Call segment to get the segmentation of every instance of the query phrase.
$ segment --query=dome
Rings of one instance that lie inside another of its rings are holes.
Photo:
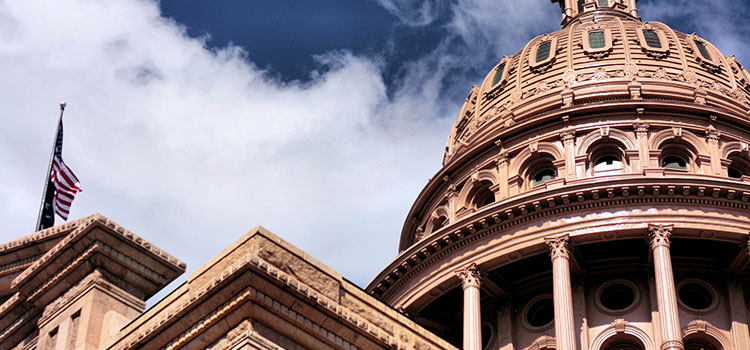
[[[741,115],[748,116],[750,93],[750,76],[734,56],[724,57],[716,47],[696,34],[682,34],[659,22],[645,22],[625,12],[608,7],[598,9],[593,2],[590,10],[573,18],[559,31],[534,38],[520,51],[513,55],[504,57],[489,73],[480,86],[472,89],[450,134],[444,158],[444,165],[454,162],[473,149],[495,140],[518,123],[529,123],[541,116],[552,114],[561,109],[607,101],[630,100],[656,100],[689,102],[722,108]]]
[[[635,0],[555,0],[562,9],[562,30],[534,38],[517,53],[502,58],[479,85],[472,88],[451,131],[441,169],[428,182],[412,206],[402,231],[398,256],[366,287],[368,292],[412,316],[414,320],[460,347],[463,332],[463,348],[574,349],[580,340],[582,348],[596,350],[621,348],[678,350],[708,344],[717,349],[728,348],[734,332],[729,322],[708,322],[704,319],[732,319],[718,304],[747,313],[747,305],[736,306],[747,279],[716,277],[743,273],[750,262],[747,243],[750,214],[750,75],[734,56],[727,57],[700,35],[679,33],[661,22],[643,22],[638,16]],[[697,326],[712,330],[712,336],[694,333]]]

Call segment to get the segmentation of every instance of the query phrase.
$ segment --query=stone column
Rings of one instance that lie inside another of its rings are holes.
[[[572,179],[576,178],[575,165],[575,130],[567,128],[561,132],[560,135],[564,148],[564,152],[566,172],[565,174],[559,174],[563,177],[567,178]]]
[[[574,316],[569,257],[569,235],[567,234],[551,238],[545,240],[549,247],[553,268],[553,292],[555,323],[556,350],[576,350]]]
[[[721,175],[721,158],[719,146],[720,132],[712,125],[706,129],[706,138],[709,150],[709,156],[711,157],[710,164],[711,162],[712,173],[715,175]]]
[[[735,349],[746,349],[750,348],[750,332],[748,328],[747,308],[746,305],[742,286],[740,281],[736,279],[731,279],[728,284],[730,313],[732,325],[731,326],[731,332]]]
[[[633,125],[638,143],[638,147],[640,163],[640,167],[639,171],[646,168],[650,168],[650,152],[649,147],[648,136],[649,124],[641,121],[639,117],[635,124]]]
[[[463,350],[482,350],[481,329],[480,285],[481,274],[476,264],[472,263],[467,267],[456,272],[457,276],[461,280],[464,292],[464,306],[463,313],[464,317],[463,328]]]
[[[497,158],[497,168],[499,176],[499,189],[500,197],[495,200],[499,201],[503,198],[507,198],[509,195],[509,187],[508,180],[509,162],[510,164],[509,157],[507,151],[502,151]]]
[[[661,319],[662,335],[662,339],[661,350],[683,350],[684,346],[681,335],[680,324],[678,312],[677,301],[674,279],[671,262],[670,245],[670,238],[672,229],[672,225],[654,225],[650,224],[648,228],[650,245],[653,253],[654,269],[658,308]]]

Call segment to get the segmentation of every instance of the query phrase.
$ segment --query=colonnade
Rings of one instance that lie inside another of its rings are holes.
[[[654,274],[659,315],[659,323],[661,325],[662,343],[658,345],[660,350],[684,350],[684,345],[682,339],[678,312],[677,297],[672,268],[670,248],[671,225],[649,225],[649,242],[653,254]],[[571,281],[569,235],[565,234],[544,240],[549,247],[552,263],[555,324],[556,350],[576,350],[576,335],[573,308],[573,294]],[[463,350],[482,350],[480,291],[482,274],[474,263],[456,273],[462,282],[464,297]]]

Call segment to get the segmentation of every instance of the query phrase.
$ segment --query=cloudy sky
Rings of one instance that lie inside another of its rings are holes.
[[[191,272],[254,226],[261,224],[364,287],[397,253],[398,236],[409,207],[430,176],[440,168],[444,144],[461,103],[473,84],[477,84],[502,56],[515,53],[533,36],[559,29],[559,8],[547,0],[213,0],[48,0],[0,0],[0,225],[0,242],[33,232],[61,99],[66,101],[64,158],[81,179],[84,190],[72,204],[72,219],[98,211],[187,262]],[[641,0],[641,16],[662,21],[683,32],[695,32],[715,43],[726,56],[733,53],[750,65],[748,16],[750,5],[746,0]]]

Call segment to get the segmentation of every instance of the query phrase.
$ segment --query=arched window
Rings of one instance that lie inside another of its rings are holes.
[[[618,334],[605,342],[602,346],[601,350],[643,350],[646,348],[641,341],[637,338],[631,335],[625,334]]]
[[[616,173],[622,173],[623,169],[623,163],[620,158],[614,155],[607,155],[601,157],[596,160],[593,168],[595,175],[607,174]]]
[[[553,168],[546,168],[536,172],[531,179],[531,185],[532,187],[544,184],[547,181],[555,179],[557,176],[556,170]]]
[[[729,159],[731,162],[728,168],[728,176],[731,178],[740,179],[744,176],[750,176],[750,163],[745,159],[741,158],[737,156],[731,156]]]
[[[577,4],[578,6],[578,12],[579,14],[584,12],[584,5],[586,1],[587,0],[578,0]]]
[[[588,161],[589,172],[590,176],[598,176],[620,174],[625,172],[627,168],[627,163],[623,152],[624,146],[618,142],[614,141],[608,142],[600,142],[596,145],[588,150],[590,157]]]
[[[717,340],[710,336],[704,333],[695,333],[689,335],[684,338],[684,346],[685,350],[722,350],[723,348]]]
[[[598,6],[601,7],[608,7],[609,5],[609,0],[598,0]]]
[[[496,199],[494,192],[489,188],[493,185],[487,181],[482,181],[481,184],[476,184],[474,189],[472,189],[472,193],[470,199],[472,202],[474,208],[478,209],[494,203]]]
[[[687,171],[687,161],[683,158],[679,156],[674,155],[670,155],[663,158],[661,162],[661,166],[666,169],[671,170],[676,170]]]

